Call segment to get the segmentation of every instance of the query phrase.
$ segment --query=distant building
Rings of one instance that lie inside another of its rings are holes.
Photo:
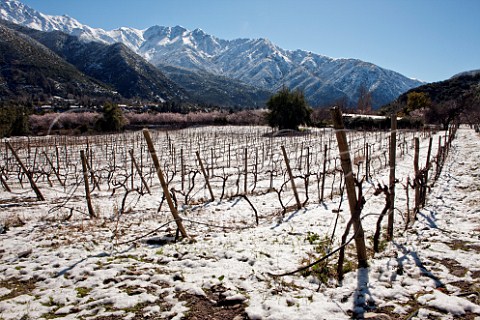
[[[361,118],[377,120],[383,120],[388,118],[390,118],[386,116],[376,115],[360,114],[347,113],[343,114],[344,119],[345,118]],[[399,117],[397,117],[397,119],[402,119]]]
[[[37,107],[36,106],[36,111],[41,112],[47,112],[55,110],[53,109],[55,108],[51,105],[42,105]]]

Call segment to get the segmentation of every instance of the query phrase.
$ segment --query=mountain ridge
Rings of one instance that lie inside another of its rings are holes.
[[[457,74],[450,78],[445,80],[427,84],[411,89],[398,97],[397,102],[406,105],[408,100],[408,95],[413,92],[426,94],[433,104],[439,104],[451,101],[455,101],[458,103],[463,103],[463,99],[470,94],[475,94],[480,96],[480,70],[472,70]]]
[[[192,31],[180,26],[171,27],[153,26],[142,30],[126,27],[108,31],[87,26],[68,16],[49,16],[38,12],[17,1],[9,0],[1,0],[0,5],[0,12],[4,19],[42,30],[52,29],[59,30],[78,37],[84,41],[94,41],[108,43],[121,42],[157,67],[170,66],[232,79],[265,91],[274,92],[283,86],[303,90],[308,101],[313,105],[328,105],[340,100],[346,100],[351,105],[355,105],[362,87],[366,88],[372,97],[373,106],[378,107],[393,100],[402,93],[424,83],[408,78],[394,71],[382,68],[370,63],[355,59],[337,59],[302,50],[291,51],[280,48],[265,38],[224,40],[208,34],[198,28]],[[8,12],[13,10],[19,11],[9,17]],[[22,16],[21,12],[28,12],[28,19]],[[186,83],[178,83],[184,87]]]
[[[20,32],[8,28],[0,23],[0,61],[2,65],[0,72],[0,100],[7,100],[21,97],[39,99],[43,96],[51,96],[60,95],[64,96],[71,95],[81,96],[85,92],[89,92],[92,96],[101,97],[116,97],[115,92],[103,83],[82,73],[72,65],[64,60],[51,50],[37,41]]]
[[[125,99],[141,99],[154,102],[178,101],[186,101],[190,100],[187,93],[170,80],[159,70],[129,49],[123,43],[117,43],[110,45],[98,42],[82,42],[76,37],[57,31],[44,32],[17,25],[13,23],[0,20],[0,25],[15,31],[51,50],[59,57],[85,75],[107,85],[117,91]]]

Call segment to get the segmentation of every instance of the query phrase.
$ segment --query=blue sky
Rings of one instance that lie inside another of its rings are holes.
[[[229,40],[237,38],[267,38],[281,47],[289,50],[302,49],[336,58],[358,58],[401,73],[407,76],[429,82],[444,80],[459,72],[480,68],[480,0],[474,0],[193,0],[22,0],[20,1],[45,14],[58,15],[66,14],[88,25],[109,30],[124,26],[143,29],[153,25],[172,26],[181,25],[189,29],[201,28],[206,32],[220,38]]]

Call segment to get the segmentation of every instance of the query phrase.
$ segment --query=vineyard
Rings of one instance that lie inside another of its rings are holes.
[[[345,131],[353,174],[357,211],[364,235],[369,268],[357,268],[359,229],[351,217],[347,179],[336,130],[330,128],[310,129],[298,134],[286,131],[273,133],[266,127],[198,127],[167,131],[142,131],[108,135],[25,137],[3,140],[0,152],[0,222],[1,234],[0,319],[118,319],[285,319],[360,318],[374,314],[405,317],[455,315],[470,316],[480,313],[477,281],[473,287],[459,286],[457,292],[436,275],[434,269],[446,265],[432,258],[426,262],[418,255],[425,243],[425,228],[434,230],[437,237],[446,230],[436,224],[434,208],[429,207],[431,198],[448,202],[435,190],[445,189],[443,172],[453,151],[458,153],[455,136],[468,134],[479,141],[473,130],[452,128],[448,132],[398,130],[392,153],[390,132]],[[456,234],[458,250],[478,253],[479,244],[466,242]],[[478,277],[480,266],[477,262],[470,271],[455,275],[455,280]],[[450,272],[462,270],[464,264],[446,257],[453,267]],[[444,307],[442,300],[450,298],[458,308],[452,310]],[[466,239],[480,232],[473,230],[476,219]]]

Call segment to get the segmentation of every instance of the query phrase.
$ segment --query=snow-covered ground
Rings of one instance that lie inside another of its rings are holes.
[[[122,206],[125,192],[121,184],[114,194],[105,183],[91,195],[100,219],[88,219],[80,174],[70,172],[72,184],[62,188],[52,178],[51,185],[44,181],[41,187],[47,201],[33,201],[26,181],[22,189],[10,178],[13,194],[1,189],[0,219],[6,227],[0,235],[0,319],[310,319],[342,319],[380,316],[405,319],[474,319],[480,316],[480,215],[480,137],[472,130],[462,126],[457,133],[441,175],[429,193],[426,206],[419,213],[412,227],[405,231],[406,194],[404,188],[407,176],[413,177],[413,152],[409,143],[398,157],[395,237],[393,242],[382,242],[382,252],[375,254],[369,250],[369,268],[356,269],[354,244],[347,247],[347,266],[351,268],[340,285],[335,280],[333,271],[338,257],[333,256],[323,270],[331,275],[325,278],[314,272],[278,277],[272,275],[295,270],[338,246],[350,213],[345,199],[339,211],[340,198],[334,188],[326,189],[326,201],[321,203],[313,195],[316,182],[311,178],[309,203],[300,210],[291,209],[294,203],[290,188],[281,193],[288,210],[282,215],[277,192],[266,192],[270,183],[268,177],[281,162],[264,150],[273,144],[257,135],[251,138],[259,149],[247,151],[265,161],[258,165],[268,176],[259,179],[255,192],[247,194],[252,206],[243,198],[234,196],[219,200],[222,183],[212,175],[215,201],[207,202],[209,196],[199,174],[191,203],[179,203],[179,210],[190,238],[175,242],[175,225],[165,203],[157,213],[162,194],[158,182],[152,180],[152,194],[125,196],[127,205]],[[385,203],[382,195],[372,195],[377,183],[388,183],[388,168],[381,164],[387,145],[376,145],[383,137],[370,133],[367,140],[376,147],[378,166],[373,170],[372,179],[363,184],[366,201],[362,214],[368,249],[372,247],[371,239],[377,218]],[[221,141],[229,132],[209,133],[212,142],[201,150],[206,159],[210,146],[224,150],[212,157],[224,162],[227,143],[235,144],[234,137],[221,145]],[[310,142],[317,154],[329,139],[325,136],[317,150],[309,138],[276,138],[272,147],[302,145],[302,151]],[[226,193],[231,195],[242,189],[241,166],[228,181]],[[298,150],[291,160],[298,175],[305,163],[292,161],[307,154]],[[167,136],[167,149],[157,149],[158,153],[165,154],[171,142],[184,133],[178,132]],[[421,140],[421,163],[425,162],[427,138]],[[177,171],[170,185],[179,190],[180,180]],[[231,135],[248,144],[245,132]],[[274,179],[274,187],[285,180],[280,172]],[[252,205],[258,211],[259,223],[256,227]],[[336,222],[333,245],[327,246]],[[201,140],[194,140],[189,149],[200,146]],[[311,154],[312,170],[316,170],[315,156]],[[244,147],[237,152],[239,167]],[[410,190],[410,211],[413,206],[413,191]],[[299,186],[302,202],[306,191]],[[123,178],[128,186],[130,182],[125,172]],[[326,185],[334,185],[331,176]],[[251,191],[253,175],[248,180]],[[302,179],[296,179],[297,185],[302,185]]]

